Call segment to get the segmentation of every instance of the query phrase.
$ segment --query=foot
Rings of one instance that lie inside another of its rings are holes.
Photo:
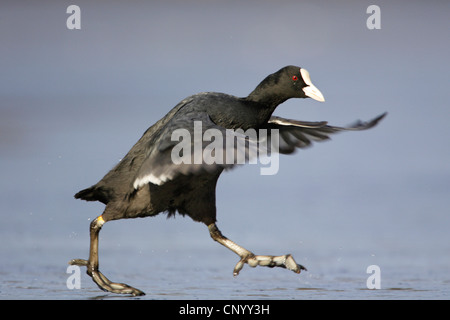
[[[246,262],[248,264],[252,267],[260,266],[275,267],[281,267],[299,273],[303,270],[308,270],[304,267],[296,263],[291,254],[279,256],[255,255],[251,252],[225,237],[220,231],[217,227],[215,223],[210,223],[208,227],[212,239],[218,242],[232,251],[241,257],[241,259],[236,265],[233,273],[236,277]]]
[[[130,294],[133,296],[140,296],[146,294],[140,290],[127,285],[122,283],[116,283],[112,282],[107,278],[96,268],[91,268],[88,261],[83,259],[74,259],[69,262],[70,265],[85,266],[87,267],[87,274],[92,277],[93,281],[98,285],[98,287],[104,291],[115,293],[124,294]]]
[[[242,258],[236,265],[233,272],[233,276],[237,276],[246,262],[250,267],[262,266],[273,267],[280,267],[285,268],[299,274],[303,270],[308,271],[304,266],[297,264],[291,254],[284,255],[280,256],[276,256],[258,255],[251,254]]]

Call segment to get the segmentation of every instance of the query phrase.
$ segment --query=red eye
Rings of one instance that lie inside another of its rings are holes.
[[[292,75],[292,80],[295,81],[299,80],[298,79],[298,77],[294,75],[293,77]]]

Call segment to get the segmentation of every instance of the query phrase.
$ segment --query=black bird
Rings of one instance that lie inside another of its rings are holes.
[[[263,151],[260,133],[262,129],[267,131],[266,140],[279,137],[277,141],[266,148],[270,152],[277,151],[272,148],[276,145],[279,153],[289,154],[300,148],[308,147],[312,141],[321,141],[329,139],[330,134],[346,130],[364,130],[374,126],[387,114],[385,113],[368,122],[359,121],[348,127],[329,126],[326,122],[309,122],[292,120],[271,116],[277,106],[290,98],[312,98],[319,101],[324,101],[323,94],[312,84],[308,71],[297,66],[287,66],[268,76],[245,99],[221,93],[208,92],[193,95],[180,102],[164,117],[149,128],[121,161],[96,184],[77,193],[74,198],[90,201],[100,201],[106,205],[104,212],[90,223],[90,247],[88,260],[78,259],[71,260],[69,264],[87,267],[87,273],[102,290],[117,293],[136,295],[144,295],[142,291],[122,283],[113,283],[99,271],[98,246],[99,232],[105,222],[120,219],[153,216],[166,211],[170,216],[178,212],[206,225],[212,238],[241,257],[233,271],[236,276],[246,263],[253,267],[259,266],[280,267],[299,273],[304,267],[297,264],[290,254],[278,256],[256,255],[226,238],[216,226],[216,209],[215,190],[217,181],[223,170],[233,167],[236,163],[236,154],[227,161],[207,161],[203,156],[208,147],[208,139],[203,139],[207,131],[214,133],[214,139],[223,139],[211,155],[219,156],[221,146],[226,154],[228,145],[225,140],[229,138],[240,140],[244,147],[246,159],[250,159],[253,146],[257,152]],[[180,133],[195,136],[186,144],[193,147],[180,150]],[[256,138],[246,134],[251,129],[259,130]],[[174,155],[188,161],[180,161],[174,161]],[[199,132],[202,139],[194,138]],[[195,123],[200,124],[202,129],[196,128]],[[239,147],[233,146],[235,152]]]

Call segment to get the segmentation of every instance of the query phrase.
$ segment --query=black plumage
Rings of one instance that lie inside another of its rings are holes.
[[[172,134],[180,129],[192,136],[196,135],[194,123],[201,124],[201,138],[209,128],[221,133],[223,149],[225,153],[227,137],[239,140],[245,145],[246,155],[250,156],[252,147],[261,152],[261,145],[258,140],[236,132],[252,129],[266,131],[270,141],[272,132],[279,133],[279,153],[290,154],[298,148],[308,147],[313,141],[321,141],[329,139],[330,134],[346,130],[361,130],[373,127],[386,115],[384,114],[368,122],[358,122],[348,127],[329,126],[326,122],[307,122],[280,118],[272,115],[278,105],[291,98],[305,98],[310,97],[320,101],[324,101],[322,94],[311,82],[308,71],[299,67],[287,66],[268,76],[247,97],[241,98],[226,94],[209,92],[196,94],[185,99],[178,104],[164,117],[149,128],[121,161],[96,184],[77,193],[74,198],[90,201],[100,201],[106,205],[104,212],[91,223],[91,239],[89,260],[75,259],[69,263],[88,267],[88,273],[102,290],[139,295],[144,292],[124,284],[113,283],[98,271],[98,233],[105,222],[119,219],[152,216],[165,211],[171,215],[177,212],[207,225],[212,238],[238,254],[241,258],[233,273],[238,274],[245,262],[252,266],[278,266],[298,272],[305,268],[295,263],[291,255],[279,256],[258,256],[239,246],[222,235],[215,224],[216,218],[215,187],[222,171],[235,166],[235,162],[218,161],[214,163],[188,163],[174,164],[172,152],[179,142],[173,139]],[[190,142],[192,146],[190,160],[200,156],[210,142],[193,138]]]

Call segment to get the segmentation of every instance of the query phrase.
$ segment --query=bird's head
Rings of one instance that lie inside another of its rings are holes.
[[[311,98],[321,102],[325,101],[325,100],[321,92],[312,83],[309,73],[306,69],[295,66],[287,66],[274,73],[267,76],[246,99],[254,101],[274,107],[291,98]]]
[[[287,66],[275,73],[276,76],[279,80],[279,84],[282,89],[289,97],[296,98],[311,98],[318,101],[323,102],[325,101],[324,97],[318,88],[314,86],[311,80],[309,72],[306,69],[294,66]]]

